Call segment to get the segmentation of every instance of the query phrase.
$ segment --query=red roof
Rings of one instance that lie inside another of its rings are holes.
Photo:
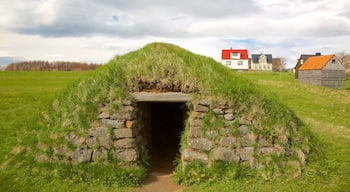
[[[322,56],[315,56],[308,58],[308,59],[304,64],[303,63],[299,69],[300,70],[308,70],[321,69],[335,56],[333,55],[326,55]]]
[[[228,50],[223,49],[222,52],[222,59],[231,59],[231,53],[240,53],[240,59],[243,59],[248,60],[248,50],[244,49],[226,49]]]

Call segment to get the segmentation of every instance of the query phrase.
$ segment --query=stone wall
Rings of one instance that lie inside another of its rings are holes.
[[[98,111],[97,122],[88,129],[86,134],[82,135],[78,133],[72,132],[66,135],[63,139],[69,144],[65,145],[60,145],[52,147],[52,156],[50,160],[46,155],[40,155],[36,157],[38,161],[45,161],[49,160],[54,162],[61,161],[68,163],[103,162],[109,159],[117,159],[118,163],[123,166],[135,166],[140,159],[140,151],[143,150],[144,141],[140,134],[140,127],[137,121],[137,106],[134,101],[127,99],[123,101],[123,103],[115,112],[111,113],[109,111],[110,104],[101,105]],[[39,144],[38,148],[47,153],[48,149],[45,145]]]
[[[227,104],[212,104],[207,100],[201,100],[199,101],[192,101],[186,130],[187,134],[186,142],[182,144],[181,159],[184,168],[190,162],[199,161],[209,166],[216,161],[243,163],[249,164],[251,168],[262,169],[272,164],[271,156],[280,157],[284,157],[283,166],[293,166],[295,171],[296,176],[300,175],[302,165],[305,163],[306,156],[309,151],[309,147],[299,148],[291,145],[292,135],[302,142],[307,141],[307,138],[299,137],[297,131],[296,125],[292,123],[290,128],[280,127],[263,127],[256,118],[258,115],[243,115],[238,113],[234,106],[230,106]],[[144,114],[149,112],[146,105],[139,104],[131,99],[127,99],[115,110],[109,110],[111,103],[101,104],[98,111],[96,122],[88,129],[86,134],[81,135],[73,132],[68,134],[63,138],[68,145],[59,145],[51,148],[52,154],[50,158],[46,155],[41,155],[37,156],[37,161],[47,161],[72,163],[97,162],[103,162],[109,159],[116,159],[121,166],[137,166],[142,161],[147,160],[151,140],[149,123],[144,121],[148,121]],[[48,151],[48,147],[39,144],[38,148],[43,151]],[[287,158],[294,156],[293,161]]]
[[[262,169],[273,164],[271,160],[272,156],[285,158],[285,162],[279,162],[282,166],[292,166],[296,177],[301,174],[301,166],[305,163],[306,155],[309,151],[308,147],[304,148],[303,150],[291,145],[291,132],[286,128],[266,128],[249,117],[240,116],[233,108],[233,106],[213,104],[213,106],[207,101],[200,101],[195,103],[189,119],[189,126],[187,142],[181,156],[183,167],[190,162],[199,161],[209,166],[216,161],[243,163],[249,164],[251,168]],[[291,160],[287,158],[293,156],[296,160]],[[291,129],[297,132],[297,126]],[[299,139],[306,139],[301,137]]]

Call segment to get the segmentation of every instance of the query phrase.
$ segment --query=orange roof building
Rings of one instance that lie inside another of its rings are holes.
[[[345,88],[345,67],[341,63],[337,57],[333,54],[334,55],[329,55],[315,56],[308,58],[306,62],[302,64],[299,68],[299,81],[303,83],[320,86],[332,87],[339,88]]]

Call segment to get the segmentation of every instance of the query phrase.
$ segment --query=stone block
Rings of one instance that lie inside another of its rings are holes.
[[[201,134],[200,127],[190,127],[189,132],[189,138],[196,138],[201,137]]]
[[[232,131],[230,127],[221,127],[220,129],[219,127],[219,132],[221,136],[230,136]]]
[[[251,158],[253,158],[254,151],[254,147],[243,147],[245,148],[241,148],[237,149],[237,152],[239,156],[242,161],[250,161]]]
[[[99,145],[105,147],[105,148],[109,148],[111,146],[112,142],[112,137],[110,132],[110,128],[104,127],[93,127],[95,128],[90,128],[88,131],[89,136],[95,137],[99,143]]]
[[[183,153],[183,160],[188,161],[195,161],[197,160],[207,164],[209,161],[209,159],[207,154],[195,151],[189,149],[185,149]]]
[[[107,136],[105,137],[101,137],[97,138],[99,143],[99,145],[100,147],[111,148],[113,141],[112,142],[112,138],[111,136]]]
[[[237,146],[237,138],[235,137],[221,137],[220,141],[220,145],[224,147],[232,147],[232,148]]]
[[[136,113],[134,112],[117,112],[119,113],[115,113],[111,114],[110,119],[115,120],[135,120],[136,118]]]
[[[210,130],[212,131],[207,131],[206,134],[208,139],[213,140],[215,140],[218,136],[218,131],[216,130]]]
[[[126,139],[121,139],[117,140],[114,144],[114,147],[117,149],[123,149],[134,148],[135,146],[135,139],[131,138],[124,138]]]
[[[221,108],[214,108],[213,111],[216,115],[223,115],[224,114],[224,110]]]
[[[73,152],[71,158],[73,163],[79,163],[90,162],[91,160],[92,154],[92,150],[86,149],[78,149],[74,151]]]
[[[235,152],[235,150],[233,149],[228,148],[224,147],[221,147],[213,149],[213,159],[216,160],[221,160],[227,162],[239,162],[240,158]]]
[[[202,99],[198,101],[197,104],[205,106],[210,106],[210,101]]]
[[[100,121],[105,125],[107,126],[105,127],[111,126],[113,128],[124,128],[125,126],[125,121],[119,120],[103,119]]]
[[[118,112],[114,113],[110,115],[110,119],[115,120],[132,120],[136,119],[136,111],[134,107],[132,106],[123,106],[118,109]]]
[[[194,109],[193,110],[197,112],[209,112],[209,106],[207,106],[196,104],[198,105],[194,105]]]
[[[107,127],[93,127],[89,129],[88,130],[88,134],[89,136],[98,137],[96,138],[101,137],[105,137],[106,135],[110,135],[110,129]]]
[[[102,111],[97,117],[97,119],[106,119],[110,118],[110,116],[108,112],[104,111]]]
[[[239,120],[239,124],[242,125],[251,125],[251,122],[248,120],[244,118],[240,118]]]
[[[273,139],[271,138],[272,139],[267,139],[261,135],[260,134],[258,142],[259,146],[264,147],[273,147]]]
[[[125,124],[126,126],[126,128],[133,128],[133,127],[135,124],[135,122],[133,121],[127,120]]]
[[[136,136],[136,130],[134,129],[122,128],[124,129],[114,129],[113,132],[113,136],[118,139],[121,138],[131,138]]]
[[[274,148],[270,147],[261,147],[263,148],[259,148],[258,147],[257,152],[259,155],[266,154],[274,154],[275,151]]]
[[[241,125],[238,129],[239,131],[239,135],[244,136],[248,134],[249,132],[249,127],[245,125]]]
[[[91,137],[87,138],[85,142],[86,142],[87,147],[92,148],[96,147],[97,143],[98,143],[96,137]]]
[[[252,146],[256,144],[257,136],[255,134],[251,133],[250,133],[246,135],[244,135],[244,136],[240,138],[240,142],[241,146],[245,147]]]
[[[100,148],[100,149],[93,151],[92,156],[92,161],[95,162],[101,162],[107,159],[107,149],[103,148]]]
[[[225,120],[229,121],[233,121],[235,118],[233,114],[229,113],[230,114],[225,114],[224,117]]]
[[[232,109],[228,108],[230,109],[225,109],[224,113],[227,114],[233,114],[234,113],[233,109]]]
[[[224,126],[227,127],[232,127],[233,124],[234,126],[235,120],[230,120],[232,121],[225,120],[224,122]]]
[[[195,139],[189,139],[188,144],[188,145],[190,148],[202,151],[208,151],[210,150],[212,146],[212,142],[210,140],[203,138],[199,138]]]
[[[116,151],[115,149],[115,154],[117,159],[125,162],[133,162],[137,160],[139,155],[137,151],[135,150],[137,149],[127,149],[123,150],[117,149]]]
[[[202,120],[200,119],[194,119],[190,118],[189,120],[190,122],[190,126],[197,127],[201,126],[202,124]]]

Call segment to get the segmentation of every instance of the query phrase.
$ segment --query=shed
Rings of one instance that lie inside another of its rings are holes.
[[[345,68],[334,54],[331,55],[317,56],[310,57],[299,69],[299,81],[303,83],[320,86],[339,88],[345,88],[345,83],[346,77]]]
[[[321,53],[315,53],[314,55],[310,54],[301,54],[299,58],[298,57],[297,62],[294,68],[295,72],[295,79],[298,79],[299,77],[299,68],[306,62],[308,58],[315,56],[321,56]]]

